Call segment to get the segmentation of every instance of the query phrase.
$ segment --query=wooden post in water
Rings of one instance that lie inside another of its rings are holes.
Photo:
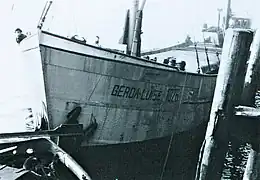
[[[260,69],[260,30],[257,30],[254,36],[254,38],[251,47],[251,51],[249,59],[247,64],[247,70],[244,83],[244,87],[243,92],[241,98],[241,102],[243,105],[254,106],[255,106],[255,95],[257,87],[257,84],[259,80],[259,77],[260,73],[258,72]]]
[[[244,81],[246,69],[246,62],[248,57],[250,45],[252,41],[253,36],[253,32],[247,30],[235,29],[228,29],[226,33],[221,60],[221,62],[218,74],[214,96],[210,114],[210,118],[207,129],[206,136],[201,149],[195,180],[208,180],[221,179],[222,169],[223,169],[224,161],[227,150],[229,133],[228,134],[229,119],[233,118],[234,114],[233,112],[234,106],[239,104],[240,96],[242,92],[243,88]]]
[[[255,108],[253,108],[255,105],[255,99],[254,99],[256,94],[257,84],[259,82],[260,58],[260,30],[257,30],[253,41],[251,49],[251,53],[248,64],[248,67],[245,80],[245,85],[244,90],[242,96],[242,103],[249,106],[253,106],[250,108],[251,107],[244,107],[242,110],[240,106],[240,108],[242,111],[244,116],[247,116],[247,120],[249,118],[256,118],[255,122],[256,121],[259,121],[260,115],[260,110]],[[257,137],[257,131],[259,130],[258,126],[258,122],[255,129],[249,129],[252,131],[247,133],[252,133],[251,137],[252,136],[255,135],[255,138],[252,139],[251,142],[252,147],[247,161],[246,169],[244,173],[243,180],[255,180],[260,179],[260,151],[259,142],[258,138],[260,138],[258,135]]]

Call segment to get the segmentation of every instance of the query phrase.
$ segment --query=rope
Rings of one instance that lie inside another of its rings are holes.
[[[161,173],[160,180],[162,180],[165,172],[166,167],[168,160],[172,145],[173,141],[174,132],[172,130],[171,136],[168,147],[167,152],[163,166],[162,172]],[[185,73],[185,83],[182,89],[181,97],[179,102],[178,109],[176,114],[175,119],[179,117],[179,113],[180,107],[182,103],[182,100],[183,96],[186,83],[187,79],[187,73]]]

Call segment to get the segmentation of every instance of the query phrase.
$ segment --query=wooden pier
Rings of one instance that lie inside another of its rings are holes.
[[[258,132],[259,128],[260,109],[255,108],[255,97],[259,82],[260,58],[260,32],[259,30],[254,33],[253,31],[240,29],[228,29],[226,33],[219,72],[217,79],[216,87],[206,134],[205,139],[201,148],[195,179],[198,180],[208,180],[221,179],[226,154],[228,146],[228,142],[231,137],[236,137],[239,141],[250,143],[252,148],[248,159],[246,169],[244,175],[243,180],[255,180],[260,178],[260,144]]]

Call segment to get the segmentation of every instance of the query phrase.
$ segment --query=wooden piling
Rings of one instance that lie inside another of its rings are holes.
[[[208,180],[221,179],[221,177],[225,156],[227,151],[228,143],[228,133],[229,119],[233,118],[234,114],[233,111],[234,105],[238,105],[243,88],[244,81],[246,69],[246,63],[249,52],[250,45],[252,41],[253,35],[251,31],[239,29],[228,29],[226,33],[221,60],[220,66],[215,89],[213,101],[210,114],[210,119],[208,125],[204,142],[201,149],[195,180]]]
[[[260,117],[260,109],[258,108],[251,107],[245,106],[239,106],[235,107],[235,115],[238,116],[242,117],[247,118],[259,119]]]
[[[248,66],[245,81],[244,90],[242,96],[242,103],[245,105],[252,106],[250,107],[244,107],[240,106],[240,108],[236,107],[241,111],[242,111],[241,115],[246,116],[248,120],[248,118],[257,118],[257,120],[260,120],[259,117],[260,113],[260,109],[258,109],[254,108],[255,104],[255,97],[257,88],[259,81],[260,59],[260,30],[257,30],[251,47],[251,54],[248,62]],[[253,180],[260,179],[260,153],[259,142],[258,138],[260,138],[258,134],[258,129],[259,131],[258,125],[260,124],[256,123],[256,127],[252,127],[248,133],[249,133],[253,134],[250,136],[255,136],[255,138],[251,140],[251,148],[247,162],[246,168],[244,173],[243,180]]]
[[[241,104],[251,106],[255,106],[255,97],[257,86],[258,82],[259,84],[259,80],[260,72],[259,74],[260,66],[260,32],[259,30],[255,32],[253,43],[252,41],[250,56],[247,65],[247,70],[244,83],[244,87],[243,92],[241,96]]]

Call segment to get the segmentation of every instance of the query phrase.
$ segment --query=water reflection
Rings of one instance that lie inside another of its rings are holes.
[[[224,166],[222,177],[222,180],[228,180],[226,179],[237,180],[243,179],[243,177],[244,171],[246,167],[247,160],[250,150],[250,144],[246,143],[247,144],[242,144],[239,142],[235,140],[231,140],[228,145],[228,150],[225,161]],[[256,102],[255,103],[257,107],[260,107],[260,92],[259,90],[256,94],[255,100]]]
[[[246,162],[248,157],[248,154],[250,150],[250,145],[248,144],[242,144],[234,140],[231,140],[228,145],[228,152],[227,152],[222,176],[222,180],[234,180],[232,179],[237,180],[243,179],[243,174],[246,166]]]

